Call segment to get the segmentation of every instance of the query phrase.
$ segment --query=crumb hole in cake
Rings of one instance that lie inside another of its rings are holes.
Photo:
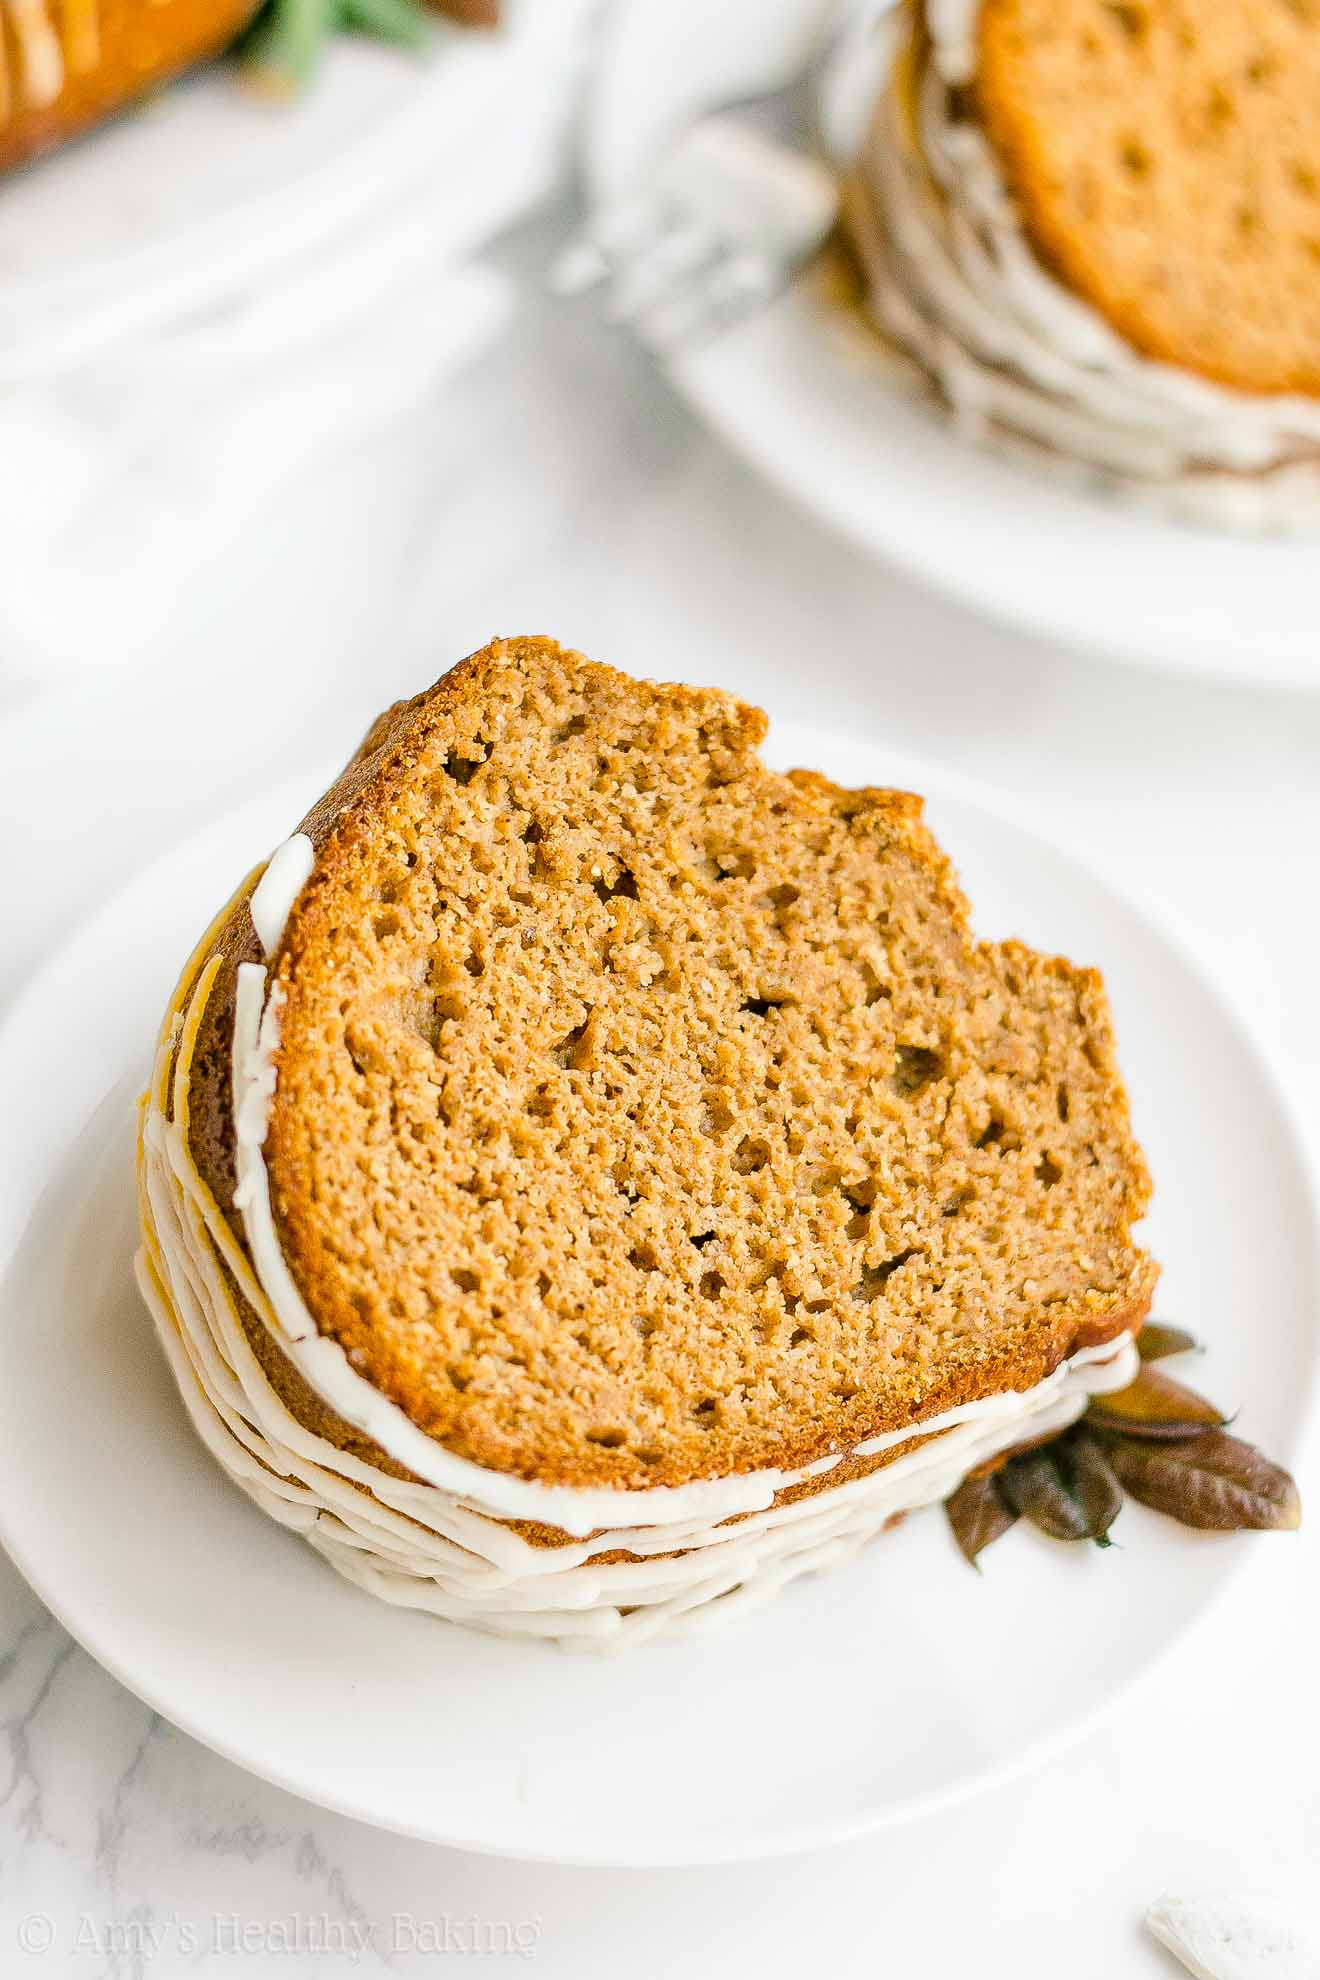
[[[586,715],[578,712],[552,731],[552,740],[556,743],[562,743],[585,732],[588,726]]]
[[[451,1269],[450,1275],[456,1287],[462,1292],[470,1294],[478,1290],[481,1282],[478,1274],[466,1268]]]
[[[541,1270],[536,1276],[535,1284],[539,1295],[543,1301],[548,1295],[551,1288],[551,1282],[548,1274]]]
[[[738,1145],[732,1157],[732,1166],[739,1175],[747,1175],[759,1172],[769,1163],[770,1151],[768,1145],[760,1139],[745,1136]]]
[[[659,1269],[659,1261],[656,1253],[649,1243],[641,1243],[633,1246],[629,1252],[629,1263],[637,1270],[648,1273]]]
[[[1124,171],[1132,178],[1142,180],[1149,176],[1152,163],[1151,155],[1141,140],[1133,136],[1122,140],[1119,149],[1119,161]]]
[[[635,1316],[633,1323],[635,1329],[640,1338],[644,1340],[649,1339],[657,1330],[659,1322],[653,1316]]]
[[[491,753],[491,744],[471,744],[466,748],[478,750],[478,754],[474,756],[451,751],[443,760],[441,768],[450,779],[461,786],[469,784],[485,762],[489,760]]]
[[[754,997],[746,999],[742,1002],[741,1009],[746,1012],[759,1018],[767,1018],[773,1012],[794,1002],[794,998],[786,992],[766,997]]]
[[[626,1431],[612,1427],[603,1430],[586,1432],[586,1437],[588,1442],[603,1449],[614,1450],[623,1448],[627,1442]]]
[[[851,1213],[845,1226],[845,1234],[850,1240],[857,1241],[865,1237],[869,1229],[873,1198],[869,1188],[859,1189],[843,1189],[841,1193]]]
[[[716,1138],[733,1126],[734,1113],[722,1096],[708,1094],[700,1122],[701,1133],[708,1138]]]
[[[466,1006],[456,990],[448,989],[406,1000],[400,1014],[406,1024],[424,1044],[434,1051],[439,1048],[444,1026],[463,1017]]]
[[[1071,1106],[1069,1091],[1066,1085],[1060,1084],[1057,1089],[1056,1102],[1058,1117],[1061,1123],[1067,1124],[1070,1118]]]
[[[1063,1170],[1048,1152],[1043,1152],[1036,1164],[1034,1173],[1037,1180],[1047,1189],[1054,1187],[1062,1178]]]
[[[575,1027],[551,1049],[551,1056],[562,1069],[571,1070],[576,1066],[578,1052],[587,1031],[590,1020],[590,1015]]]
[[[479,978],[485,974],[485,962],[477,952],[473,951],[469,953],[464,962],[464,969],[472,978]]]
[[[1232,121],[1235,113],[1233,102],[1227,91],[1221,85],[1216,85],[1211,90],[1206,102],[1206,121],[1214,128],[1222,128]]]
[[[755,873],[756,863],[753,855],[746,851],[710,848],[709,855],[715,869],[715,876],[718,881],[749,878]]]
[[[1106,10],[1124,35],[1131,41],[1140,42],[1145,38],[1149,24],[1146,12],[1142,6],[1130,4],[1130,0],[1106,0]]]
[[[992,1114],[985,1128],[976,1140],[975,1145],[976,1149],[998,1148],[1004,1153],[1020,1148],[1020,1137],[998,1114]]]
[[[595,877],[591,883],[599,900],[603,903],[619,898],[638,900],[638,892],[634,876],[626,867],[620,866],[618,870],[618,877],[612,885],[601,876]]]
[[[374,937],[379,941],[387,939],[398,933],[401,925],[399,916],[390,910],[374,917],[372,925]]]
[[[909,1099],[918,1095],[943,1073],[943,1064],[939,1053],[927,1047],[900,1042],[897,1050],[894,1069],[890,1081],[891,1089],[898,1098]]]
[[[850,1289],[850,1297],[859,1302],[868,1303],[881,1294],[894,1274],[919,1253],[917,1247],[911,1247],[876,1266],[864,1266],[860,1277]]]
[[[699,1251],[703,1251],[711,1243],[715,1241],[717,1234],[714,1230],[690,1236],[690,1243]]]
[[[864,1007],[870,1008],[880,1001],[892,1001],[892,991],[889,985],[882,980],[870,962],[863,962],[860,966]]]
[[[465,1393],[470,1385],[470,1377],[455,1365],[449,1365],[446,1370],[446,1376],[452,1388],[459,1393]]]
[[[801,899],[801,890],[791,883],[782,883],[769,889],[762,898],[763,902],[773,913],[777,925],[782,931],[789,919],[789,910]]]
[[[1253,236],[1258,230],[1260,223],[1260,215],[1254,207],[1244,204],[1237,210],[1236,223],[1239,232],[1245,239]]]
[[[693,1418],[701,1428],[711,1430],[715,1428],[716,1411],[717,1407],[714,1398],[705,1398],[694,1406],[691,1413]]]
[[[809,1329],[799,1326],[793,1330],[789,1342],[790,1349],[796,1349],[813,1340],[814,1336]]]
[[[1245,69],[1246,78],[1252,85],[1259,86],[1272,79],[1274,72],[1274,64],[1267,55],[1259,54],[1249,60]]]
[[[702,1296],[708,1299],[718,1299],[725,1289],[727,1283],[718,1271],[710,1270],[702,1274],[699,1284],[699,1290]]]

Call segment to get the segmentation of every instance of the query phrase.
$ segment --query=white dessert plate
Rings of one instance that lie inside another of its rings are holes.
[[[1060,644],[1178,673],[1320,691],[1320,653],[1314,609],[1320,537],[1250,537],[1173,522],[976,450],[893,387],[882,350],[858,319],[830,300],[808,274],[773,305],[668,367],[674,384],[698,415],[770,482],[853,543],[981,612]],[[701,0],[619,0],[608,19],[584,133],[584,170],[593,201],[623,191],[688,118],[713,104],[766,87],[764,0],[734,0],[714,11]],[[823,11],[822,0],[775,0],[776,48],[803,47]]]
[[[596,1864],[654,1865],[750,1858],[839,1840],[935,1810],[1028,1765],[1093,1723],[1209,1614],[1254,1558],[1291,1546],[1287,1537],[1199,1536],[1129,1507],[1107,1554],[1012,1532],[973,1574],[956,1554],[939,1509],[913,1518],[834,1575],[803,1582],[762,1610],[692,1643],[662,1643],[612,1659],[493,1639],[374,1603],[229,1485],[194,1439],[134,1285],[133,1105],[176,970],[239,875],[280,839],[325,779],[309,776],[177,848],[100,909],[32,984],[0,1034],[0,1272],[0,1536],[47,1604],[109,1671],[175,1723],[240,1764],[319,1803],[387,1828],[497,1854]],[[1317,1354],[1316,1197],[1297,1135],[1249,1036],[1193,962],[1130,903],[1014,819],[923,768],[851,742],[786,730],[773,732],[775,760],[810,762],[851,783],[897,781],[928,790],[934,824],[960,863],[984,929],[1067,950],[1106,967],[1137,1119],[1160,1188],[1148,1238],[1166,1266],[1158,1310],[1210,1344],[1197,1375],[1252,1439],[1292,1462],[1304,1430]]]

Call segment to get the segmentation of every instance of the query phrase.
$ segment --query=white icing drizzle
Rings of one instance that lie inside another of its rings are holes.
[[[315,853],[311,839],[305,833],[297,833],[281,844],[269,861],[250,899],[249,910],[253,925],[268,959],[278,945],[295,899],[314,869]]]
[[[18,48],[20,64],[20,94],[25,107],[48,108],[58,97],[64,85],[64,62],[60,39],[53,25],[46,0],[4,0]]]
[[[69,75],[87,74],[96,68],[102,55],[100,0],[60,0],[56,10],[56,0],[0,0],[0,127],[20,109],[49,109],[58,99]],[[4,17],[9,16],[19,56],[18,92],[11,87],[5,52]]]
[[[991,146],[979,126],[959,115],[955,93],[975,78],[978,0],[927,0],[928,55],[917,73],[915,121],[910,114],[899,60],[880,99],[857,169],[852,210],[877,327],[915,361],[920,380],[937,392],[959,429],[980,442],[1095,478],[1120,494],[1221,524],[1260,529],[1320,522],[1320,402],[1296,396],[1240,393],[1138,354],[1090,307],[1048,274],[1031,250]]]
[[[926,1420],[917,1447],[871,1473],[792,1504],[775,1503],[778,1492],[842,1463],[845,1452],[794,1471],[768,1470],[642,1492],[543,1485],[489,1470],[443,1448],[354,1370],[339,1345],[321,1336],[288,1271],[274,1227],[262,1148],[276,1075],[280,992],[267,993],[265,969],[250,963],[239,970],[234,1046],[237,1195],[248,1251],[239,1246],[193,1163],[186,1136],[191,1048],[215,971],[206,970],[162,1037],[139,1145],[143,1239],[138,1276],[194,1426],[222,1467],[271,1517],[301,1533],[341,1574],[383,1599],[502,1633],[548,1637],[576,1645],[612,1647],[725,1619],[799,1576],[846,1558],[898,1514],[943,1500],[975,1465],[1014,1443],[1064,1427],[1081,1413],[1089,1396],[1131,1381],[1137,1357],[1129,1339],[1081,1351],[1033,1389],[991,1396]],[[416,1476],[399,1481],[301,1427],[269,1384],[242,1327],[225,1272],[297,1369],[328,1406]],[[562,1546],[534,1547],[506,1524],[509,1519],[530,1519],[565,1534]],[[913,1439],[912,1427],[866,1440],[854,1453],[865,1456]],[[298,866],[290,854],[265,904],[272,902]],[[599,1560],[616,1549],[641,1557],[624,1563]],[[166,1082],[176,1042],[172,1118]]]

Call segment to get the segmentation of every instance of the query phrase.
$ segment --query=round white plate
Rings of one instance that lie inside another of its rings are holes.
[[[770,482],[854,543],[982,612],[1068,646],[1183,673],[1320,691],[1320,652],[1314,610],[1320,539],[1236,536],[1150,516],[979,451],[893,388],[876,340],[805,278],[777,302],[669,367],[675,385],[697,413]],[[584,163],[591,197],[601,200],[625,188],[689,117],[711,104],[763,86],[759,0],[728,0],[717,36],[705,0],[619,0],[608,21],[586,128]],[[821,0],[776,0],[776,15],[818,17]],[[740,86],[732,52],[741,33],[747,82]]]
[[[487,1638],[372,1602],[242,1498],[195,1442],[134,1287],[133,1104],[176,970],[235,878],[284,834],[319,784],[308,778],[174,851],[100,910],[32,985],[0,1035],[0,1263],[0,1531],[14,1558],[62,1621],[111,1672],[182,1728],[264,1777],[370,1823],[493,1853],[577,1862],[643,1865],[747,1858],[849,1837],[944,1805],[1029,1763],[1091,1723],[1198,1622],[1252,1556],[1288,1540],[1194,1535],[1129,1508],[1112,1550],[1064,1549],[1028,1531],[1008,1535],[974,1575],[956,1554],[939,1510],[914,1518],[834,1576],[799,1584],[775,1604],[704,1639],[603,1659]],[[986,933],[1015,933],[1105,965],[1139,1125],[1160,1189],[1149,1242],[1167,1266],[1159,1311],[1194,1328],[1211,1346],[1198,1373],[1247,1434],[1287,1462],[1298,1449],[1316,1358],[1315,1202],[1298,1144],[1249,1038],[1193,964],[1130,904],[1020,824],[917,767],[844,741],[786,731],[774,735],[774,758],[815,763],[848,782],[903,781],[932,792],[932,821],[961,865]]]

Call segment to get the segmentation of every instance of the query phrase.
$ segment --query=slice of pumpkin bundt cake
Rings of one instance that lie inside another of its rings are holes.
[[[498,641],[380,720],[342,777],[203,939],[168,1012],[141,1129],[142,1283],[196,1426],[227,1471],[347,1575],[388,1599],[503,1631],[625,1641],[720,1613],[851,1550],[901,1512],[942,1498],[987,1457],[1071,1421],[1091,1393],[1127,1381],[1156,1271],[1130,1235],[1148,1200],[1098,975],[1012,944],[981,944],[916,797],[768,770],[757,755],[765,718],[723,693],[635,681],[537,638]]]

